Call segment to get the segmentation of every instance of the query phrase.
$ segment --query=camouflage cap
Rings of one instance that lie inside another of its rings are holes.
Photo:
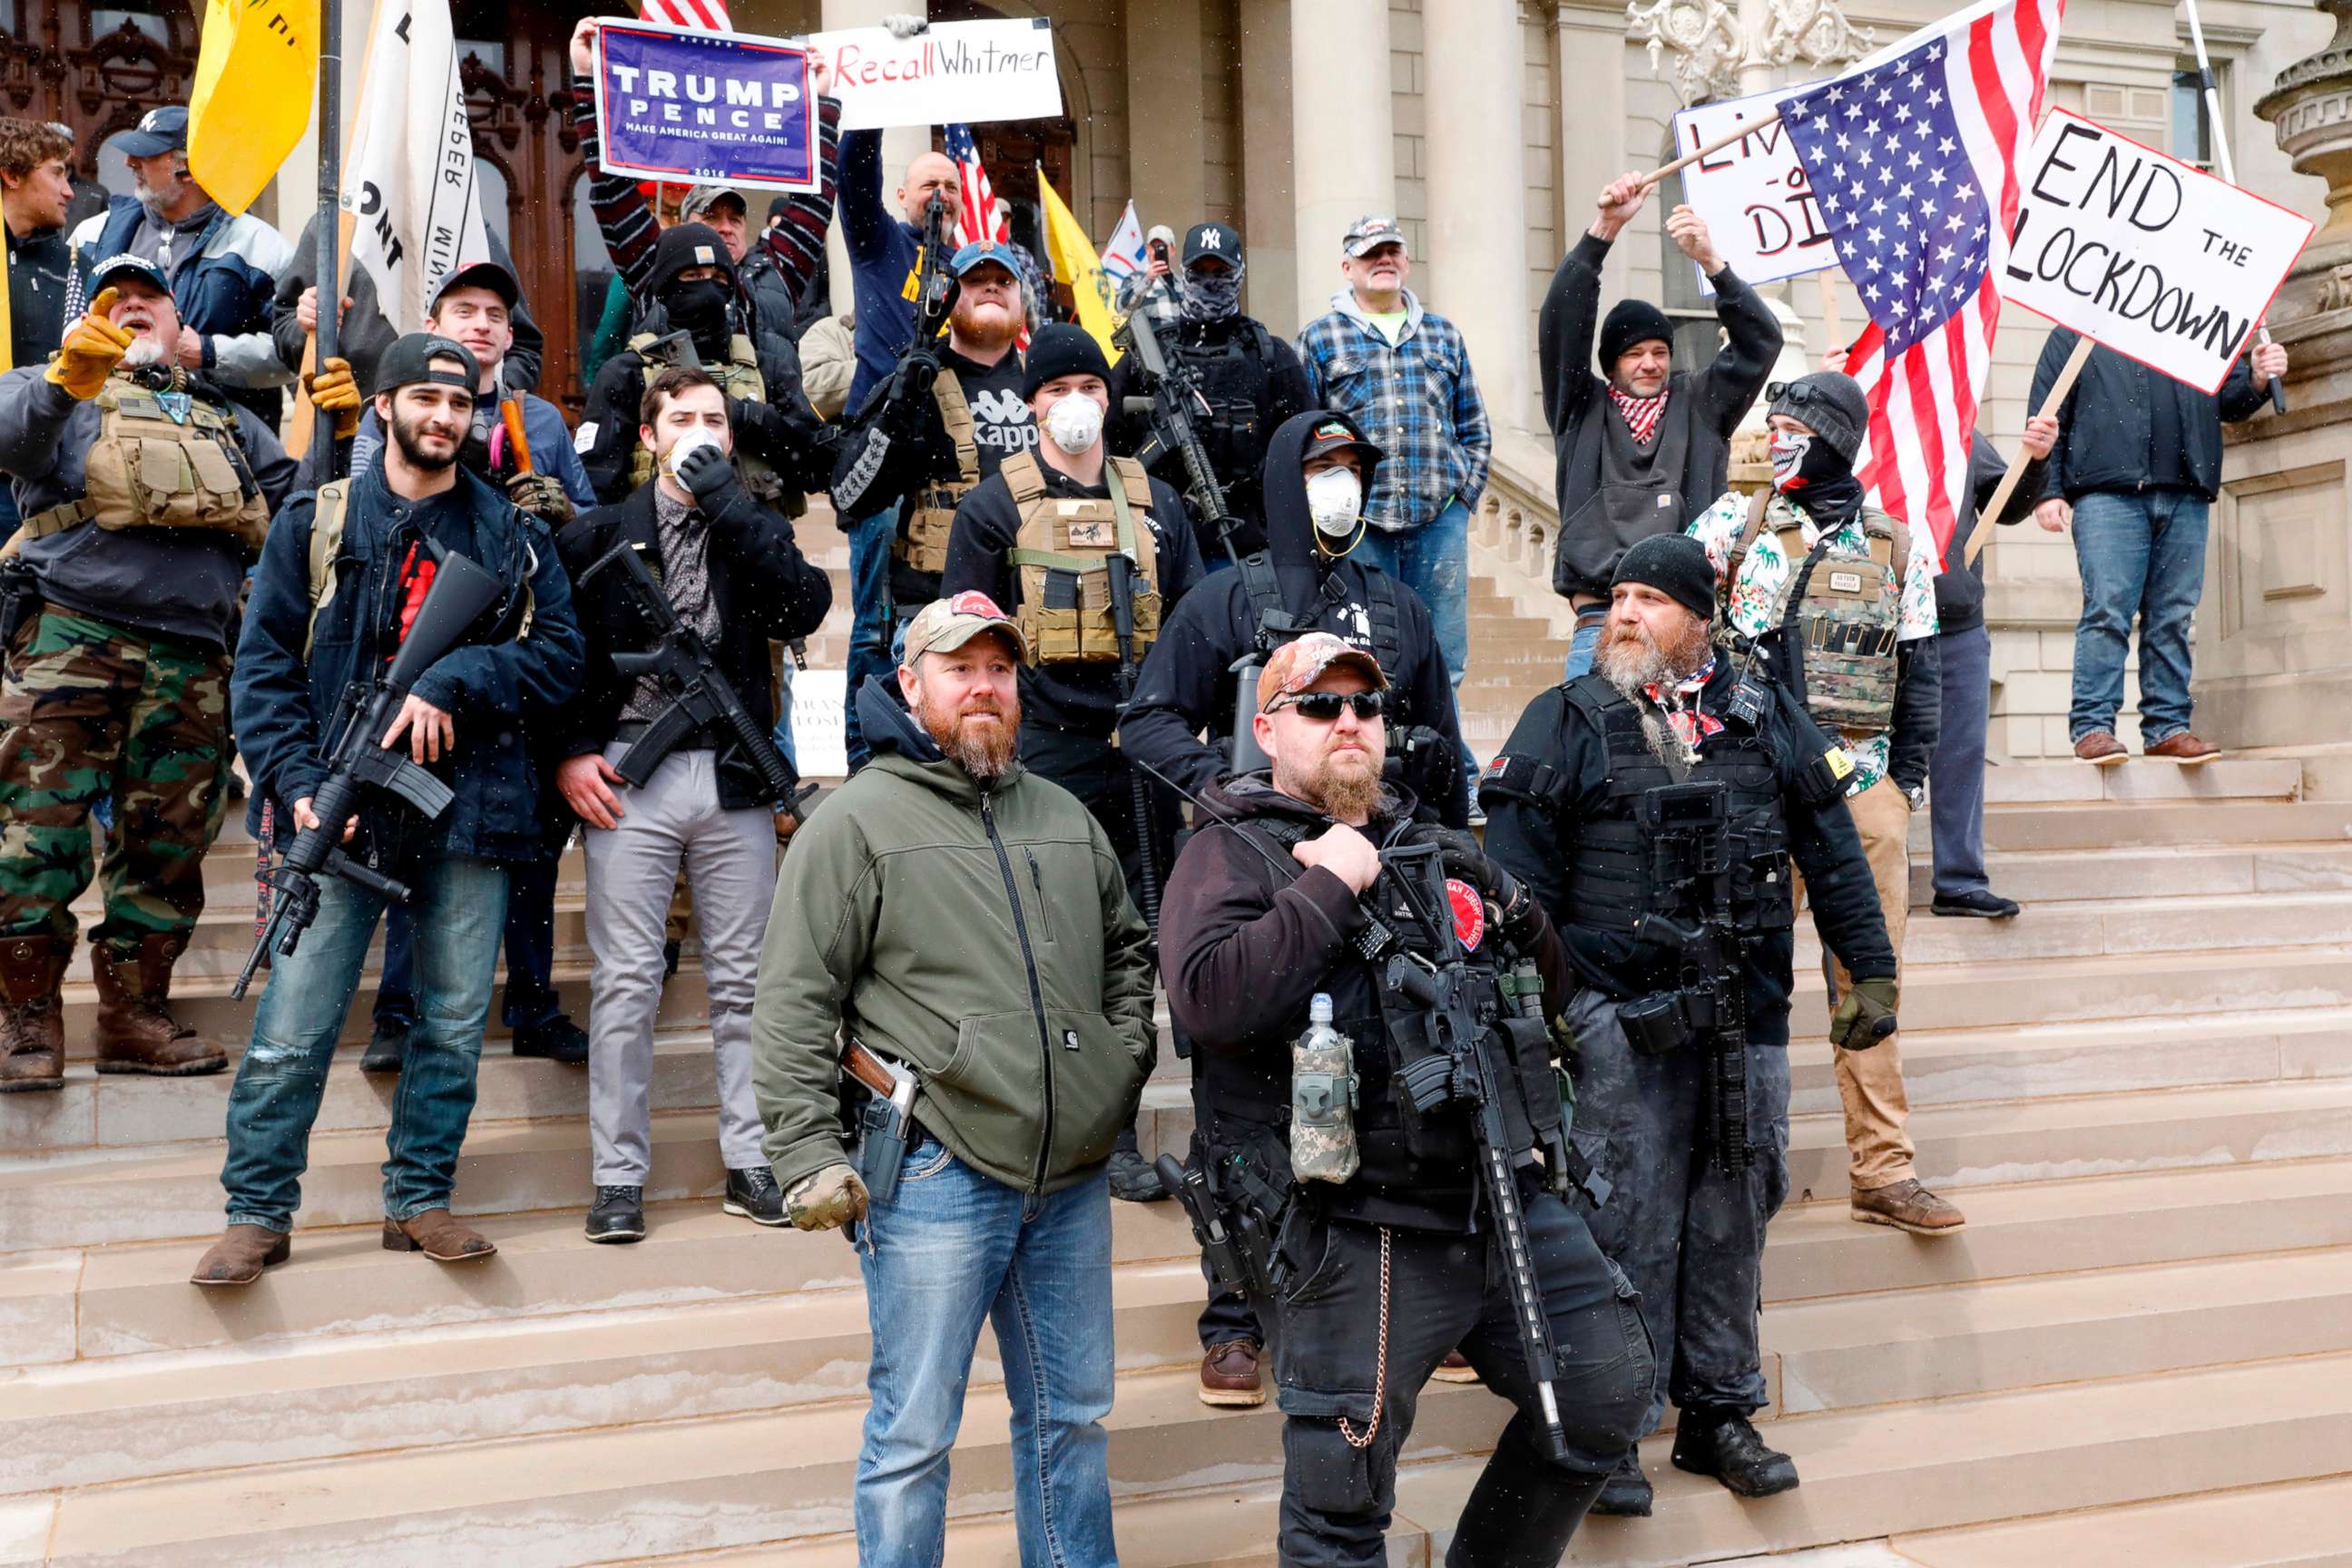
[[[1373,654],[1328,632],[1312,632],[1278,647],[1259,673],[1257,694],[1261,712],[1278,696],[1301,692],[1327,671],[1334,667],[1355,668],[1370,679],[1376,689],[1385,690],[1390,684]]]
[[[1017,658],[1027,659],[1027,645],[1016,623],[987,594],[967,590],[950,598],[938,599],[924,607],[908,625],[904,644],[904,660],[909,668],[925,653],[946,653],[960,647],[976,635],[990,630],[1001,631],[1009,638]]]

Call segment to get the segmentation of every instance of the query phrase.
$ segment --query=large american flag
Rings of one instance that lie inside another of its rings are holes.
[[[2064,0],[1987,0],[1901,41],[1846,73],[1782,101],[1782,117],[1842,262],[1872,320],[1849,353],[1846,368],[1867,390],[1872,416],[1856,471],[1886,510],[1929,529],[1940,556],[1948,550],[1964,501],[1972,433],[2001,303],[1996,280],[2019,207],[2019,163],[2035,135]]]
[[[642,0],[642,15],[648,20],[714,32],[731,32],[731,23],[726,0]]]
[[[944,128],[945,153],[958,169],[961,203],[954,237],[959,247],[984,239],[1009,240],[1012,236],[1007,207],[995,197],[974,140],[966,124],[952,121]]]

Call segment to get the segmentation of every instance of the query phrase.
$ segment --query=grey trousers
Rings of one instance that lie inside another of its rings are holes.
[[[593,1182],[598,1185],[646,1185],[651,1166],[649,1089],[654,1058],[654,1026],[662,992],[666,918],[681,865],[690,881],[714,1045],[721,1154],[730,1170],[764,1166],[761,1127],[751,1080],[751,1018],[757,967],[777,877],[773,816],[762,806],[730,811],[720,807],[713,751],[681,751],[666,759],[642,789],[615,787],[624,812],[614,829],[583,828],[587,872],[587,932],[593,961],[589,1025]],[[604,754],[615,763],[627,748],[616,742]]]
[[[1933,847],[1933,889],[1938,896],[1986,890],[1989,887],[1984,861],[1983,810],[1990,696],[1990,632],[1982,626],[1937,636],[1942,688],[1940,736],[1930,763],[1929,792]]]

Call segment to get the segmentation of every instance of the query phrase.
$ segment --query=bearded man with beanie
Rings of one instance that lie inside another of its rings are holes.
[[[1858,383],[1839,372],[1822,371],[1769,387],[1772,490],[1752,498],[1731,491],[1689,525],[1717,574],[1718,637],[1743,659],[1773,675],[1822,728],[1838,738],[1843,791],[1865,849],[1889,938],[1899,955],[1909,901],[1909,820],[1922,806],[1942,719],[1935,547],[1932,538],[1868,504],[1853,464],[1868,424],[1868,401]],[[1852,1217],[1926,1236],[1951,1235],[1965,1225],[1961,1211],[1918,1183],[1896,1042],[1891,1037],[1868,1053],[1834,1053],[1849,1153]],[[1832,1001],[1878,983],[1832,966]],[[1809,885],[1801,878],[1795,891],[1801,907]]]
[[[1574,1147],[1607,1184],[1589,1222],[1595,1240],[1637,1289],[1658,1365],[1673,1369],[1654,1389],[1641,1432],[1654,1430],[1670,1396],[1681,1411],[1671,1462],[1752,1499],[1796,1486],[1794,1464],[1765,1445],[1749,1420],[1767,1400],[1758,1334],[1764,1226],[1789,1194],[1789,1034],[1794,914],[1786,889],[1792,863],[1816,887],[1816,917],[1830,950],[1865,979],[1849,989],[1831,1026],[1839,1058],[1874,1056],[1894,1026],[1895,961],[1843,790],[1844,754],[1780,684],[1710,637],[1717,600],[1711,563],[1694,540],[1666,533],[1634,542],[1616,566],[1607,632],[1591,671],[1532,701],[1482,782],[1488,854],[1537,896],[1564,941],[1579,985],[1556,1024],[1573,1032]],[[1685,956],[1676,933],[1703,920],[1728,924],[1736,957],[1744,1039],[1725,1039],[1686,1010]],[[1698,853],[1673,805],[1696,801],[1720,808],[1718,847],[1730,872],[1721,901],[1657,870]],[[1647,1515],[1652,1489],[1637,1452],[1629,1452],[1600,1491],[1594,1512]],[[1726,1053],[1745,1072],[1747,1122],[1727,1127],[1708,1111]]]

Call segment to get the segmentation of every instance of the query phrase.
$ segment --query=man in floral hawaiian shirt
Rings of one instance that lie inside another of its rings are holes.
[[[1941,717],[1933,539],[1868,505],[1852,466],[1868,420],[1867,399],[1853,378],[1826,370],[1769,388],[1773,491],[1761,499],[1729,492],[1688,526],[1717,573],[1718,637],[1752,657],[1794,693],[1819,725],[1841,740],[1848,765],[1847,804],[1865,847],[1888,931],[1899,958],[1909,897],[1908,819],[1922,805]],[[1851,1212],[1854,1219],[1931,1237],[1962,1228],[1962,1213],[1917,1182],[1899,1057],[1892,1038],[1872,1052],[1832,1052],[1850,1155]],[[1832,1002],[1854,982],[1843,965],[1832,964]]]

